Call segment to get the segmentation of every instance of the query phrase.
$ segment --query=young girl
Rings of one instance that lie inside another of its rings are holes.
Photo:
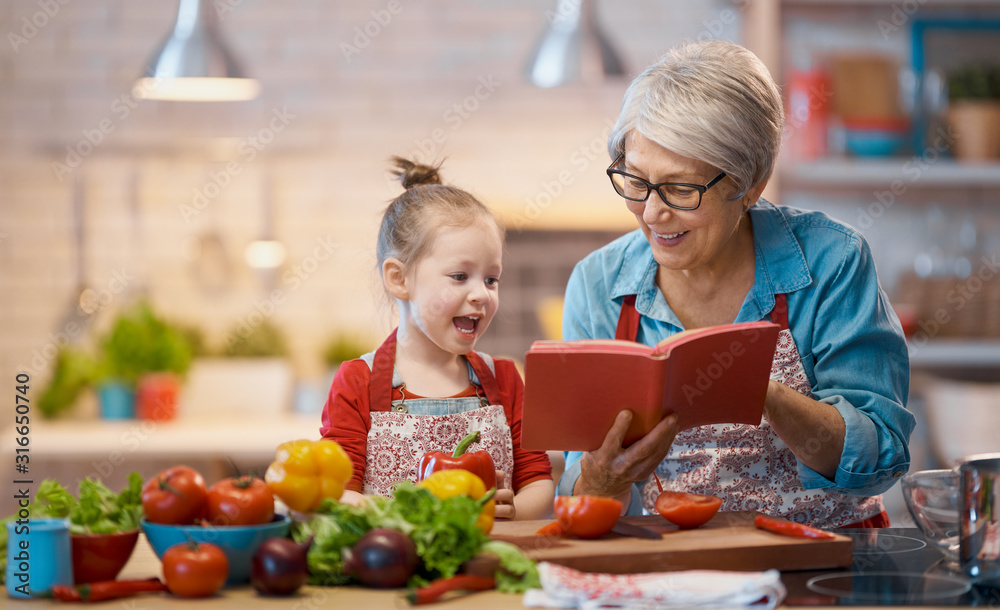
[[[441,185],[438,169],[394,157],[394,172],[407,190],[388,205],[381,224],[376,251],[384,287],[399,309],[399,326],[377,350],[339,367],[322,414],[322,436],[337,441],[351,457],[355,470],[341,501],[358,504],[366,494],[390,495],[397,480],[416,480],[418,459],[429,450],[451,452],[462,438],[476,429],[481,431],[481,441],[469,450],[488,450],[498,470],[497,518],[541,519],[551,513],[554,490],[547,453],[520,449],[523,383],[512,362],[472,351],[497,311],[504,231],[492,213],[472,195],[455,187]]]

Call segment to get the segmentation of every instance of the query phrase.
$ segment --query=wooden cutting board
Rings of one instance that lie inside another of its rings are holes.
[[[756,512],[720,512],[708,523],[696,529],[681,530],[658,515],[623,517],[626,522],[646,527],[662,534],[662,540],[625,537],[612,532],[596,540],[581,540],[568,537],[552,537],[533,533],[552,520],[526,521],[497,521],[490,537],[515,544],[534,560],[550,562],[589,572],[630,573],[701,569],[756,571],[771,569],[786,571],[822,569],[849,566],[852,562],[852,538],[838,534],[832,539],[817,540],[793,538],[757,529],[752,525]]]

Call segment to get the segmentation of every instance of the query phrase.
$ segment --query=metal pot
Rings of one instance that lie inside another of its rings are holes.
[[[978,583],[1000,585],[1000,453],[967,456],[959,466],[960,481],[959,562],[963,571]]]

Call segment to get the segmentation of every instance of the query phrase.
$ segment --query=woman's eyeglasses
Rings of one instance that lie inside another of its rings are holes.
[[[724,171],[705,185],[668,182],[654,184],[616,168],[625,156],[623,151],[614,162],[608,167],[607,172],[616,192],[624,198],[630,201],[645,202],[649,196],[651,190],[655,190],[663,202],[670,207],[681,210],[695,210],[700,206],[703,194],[727,175]]]

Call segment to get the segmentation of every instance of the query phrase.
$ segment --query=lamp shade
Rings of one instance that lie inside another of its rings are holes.
[[[150,60],[144,76],[136,82],[135,92],[139,97],[147,99],[186,101],[237,101],[257,98],[260,90],[259,82],[246,76],[221,37],[215,12],[210,2],[199,0],[179,0],[177,17],[173,29]]]
[[[626,72],[617,53],[601,32],[596,20],[594,0],[557,0],[556,12],[550,15],[549,24],[533,54],[527,68],[527,78],[534,85],[545,88],[560,86],[574,81],[597,82],[609,77],[621,77]]]

